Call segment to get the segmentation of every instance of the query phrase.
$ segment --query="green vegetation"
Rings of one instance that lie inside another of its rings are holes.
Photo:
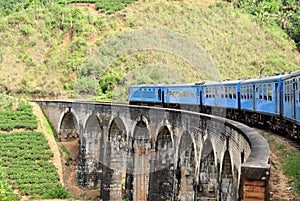
[[[98,0],[96,3],[97,9],[101,10],[102,11],[108,13],[106,14],[111,14],[115,13],[120,10],[124,9],[125,7],[129,5],[136,0],[121,0],[117,1],[105,0]]]
[[[20,200],[22,196],[29,196],[32,198],[69,198],[70,196],[60,183],[58,174],[54,165],[50,160],[52,159],[53,155],[43,133],[34,131],[33,130],[37,128],[37,121],[32,111],[32,109],[29,103],[23,100],[16,100],[6,95],[0,94],[0,118],[1,120],[0,129],[7,131],[18,128],[23,128],[29,131],[9,132],[0,132],[0,200]],[[16,195],[13,193],[13,189],[17,189],[20,195]]]
[[[43,134],[38,132],[32,131],[28,132],[0,133],[0,167],[4,167],[6,174],[5,178],[14,189],[18,189],[22,195],[29,195],[36,198],[66,198],[70,196],[62,187],[58,186],[59,182],[59,178],[53,163],[49,162],[53,155],[50,151],[46,140]],[[55,197],[55,195],[61,195],[64,197]],[[57,192],[62,192],[61,194]]]
[[[20,101],[17,109],[16,110],[12,110],[12,109],[13,108],[9,107],[2,106],[3,111],[0,111],[0,130],[10,131],[14,129],[16,129],[23,128],[32,130],[37,128],[37,122],[36,118],[32,112],[32,109],[28,102],[22,101]],[[13,102],[8,102],[6,104],[11,107],[12,103]]]
[[[60,184],[54,167],[49,161],[52,155],[42,134],[33,130],[37,128],[37,122],[28,103],[24,101],[17,101],[9,96],[1,94],[1,92],[19,97],[33,98],[66,98],[87,98],[110,101],[126,101],[128,86],[132,84],[155,83],[174,83],[193,82],[209,79],[199,67],[203,64],[196,65],[187,59],[186,55],[175,55],[176,50],[164,49],[163,44],[152,49],[132,50],[118,55],[106,66],[100,56],[106,55],[123,46],[119,44],[105,43],[112,38],[119,38],[126,33],[149,29],[158,29],[169,30],[175,34],[179,34],[189,39],[198,46],[202,48],[213,64],[212,68],[218,72],[215,78],[222,79],[229,77],[233,79],[251,77],[255,78],[264,75],[271,75],[276,71],[290,71],[298,70],[300,65],[300,56],[296,49],[296,44],[290,37],[299,43],[299,2],[274,0],[254,1],[243,0],[234,6],[249,11],[250,15],[238,9],[233,9],[230,3],[222,2],[203,5],[197,1],[146,0],[142,2],[135,0],[9,0],[0,2],[0,43],[0,130],[4,131],[0,135],[0,200],[20,200],[19,196],[14,194],[12,189],[17,188],[21,194],[39,198],[68,198],[68,194]],[[294,165],[300,164],[298,158],[287,159],[286,174],[294,176],[299,189],[299,176]],[[185,54],[194,55],[194,49],[190,49]],[[71,3],[89,3],[88,6],[76,5]],[[169,36],[162,35],[160,39],[173,39]],[[10,132],[21,128],[23,132]],[[67,158],[71,160],[70,155],[66,152]],[[109,51],[105,52],[106,47]]]
[[[236,1],[234,5],[237,8],[243,9],[255,16],[258,20],[260,22],[278,26],[284,30],[299,46],[300,51],[300,2],[293,0],[264,0],[260,1],[254,0],[242,0],[240,1]]]
[[[204,5],[195,1],[188,3],[181,1],[151,0],[142,2],[131,0],[110,1],[104,0],[87,2],[96,4],[101,13],[90,7],[79,5],[74,6],[70,3],[83,1],[62,0],[58,1],[38,0],[10,0],[11,3],[3,7],[0,23],[0,36],[6,40],[0,40],[0,71],[1,75],[0,86],[0,92],[33,98],[55,97],[90,98],[98,100],[126,100],[126,89],[130,84],[149,83],[171,83],[192,82],[209,79],[197,67],[189,62],[186,58],[178,56],[171,51],[165,51],[162,46],[155,49],[138,50],[117,55],[113,63],[103,67],[100,57],[103,53],[103,45],[112,38],[121,36],[125,33],[152,28],[168,30],[186,37],[204,50],[214,65],[213,67],[220,74],[216,76],[222,79],[229,77],[233,79],[271,75],[277,71],[293,71],[299,69],[299,54],[296,50],[296,45],[279,26],[271,26],[257,22],[249,15],[237,9],[233,9],[230,4],[224,2],[209,5]],[[120,47],[112,44],[108,47],[112,50]],[[186,54],[194,54],[191,48]]]
[[[268,141],[272,153],[276,153],[280,158],[279,157],[279,162],[283,164],[283,170],[284,174],[288,176],[290,179],[290,185],[294,188],[297,193],[300,193],[300,156],[296,151],[292,149],[288,149],[283,143],[277,142],[276,141],[272,136],[266,133],[262,133],[262,134]],[[277,167],[274,167],[274,171],[276,171]]]
[[[11,188],[10,188],[8,183],[6,181],[5,174],[6,176],[5,169],[1,168],[0,169],[0,200],[3,201],[13,201],[20,200],[21,198],[20,196],[15,194]]]

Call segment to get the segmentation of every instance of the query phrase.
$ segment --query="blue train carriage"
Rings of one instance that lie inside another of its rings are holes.
[[[129,104],[136,105],[148,105],[163,106],[164,100],[164,86],[162,85],[132,85],[134,86],[130,86],[129,89],[128,98]]]
[[[200,106],[201,90],[201,83],[198,83],[194,84],[179,84],[165,85],[164,101],[164,106],[173,108],[186,109],[194,111],[199,111]]]
[[[300,141],[300,71],[295,72],[283,77],[283,93],[282,102],[283,106],[282,111],[283,116],[287,119],[287,122],[285,122],[285,129],[289,134],[290,136],[294,138],[298,138],[298,141]]]
[[[282,75],[266,77],[263,78],[246,80],[241,82],[240,96],[241,104],[241,108],[244,112],[244,118],[247,123],[258,124],[264,125],[276,130],[278,129],[281,121],[280,117],[281,111],[282,83]]]
[[[202,98],[203,100],[204,112],[209,113],[225,116],[225,115],[230,118],[236,119],[236,117],[237,112],[235,111],[240,109],[239,93],[240,95],[240,85],[241,81],[240,80],[236,80],[234,81],[214,82],[210,82],[203,85],[203,93]],[[214,111],[212,111],[212,108],[214,108]]]

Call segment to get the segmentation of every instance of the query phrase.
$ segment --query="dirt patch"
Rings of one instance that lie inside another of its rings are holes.
[[[70,192],[72,196],[77,197],[78,197],[82,200],[100,200],[99,195],[100,197],[100,189],[96,188],[97,189],[91,189],[83,188],[79,187],[76,178],[77,161],[78,157],[78,151],[79,145],[78,138],[74,140],[65,142],[59,142],[60,146],[64,146],[68,151],[70,154],[69,158],[66,153],[63,153],[62,157],[63,169],[63,178],[65,186],[66,189]]]
[[[32,102],[30,103],[33,108],[33,112],[36,116],[38,119],[38,126],[37,131],[42,132],[47,140],[50,148],[53,153],[53,156],[52,161],[57,170],[60,179],[61,184],[63,181],[62,177],[63,179],[62,166],[60,156],[60,152],[56,142],[56,140],[52,133],[48,132],[47,128],[45,126],[46,124],[46,120],[44,116],[42,111],[37,103]]]
[[[283,157],[279,150],[277,150],[271,149],[271,155],[270,153],[271,163],[271,171],[269,184],[270,200],[277,201],[283,201],[300,200],[300,196],[296,192],[294,188],[294,186],[292,182],[292,178],[290,178],[284,174],[284,166],[283,161],[287,160],[285,159],[287,158]],[[292,142],[286,139],[281,136],[265,131],[263,132],[268,134],[267,135],[266,140],[270,140],[274,139],[277,144],[285,146],[287,150],[294,150],[297,155],[300,155],[300,150],[295,146],[294,142]]]

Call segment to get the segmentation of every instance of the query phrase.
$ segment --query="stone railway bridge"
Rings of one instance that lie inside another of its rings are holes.
[[[126,199],[136,201],[164,201],[171,200],[175,201],[218,200],[226,201],[237,200],[266,200],[270,169],[269,158],[270,154],[267,142],[254,130],[240,123],[215,116],[180,110],[108,103],[55,101],[37,101],[61,140],[69,140],[74,135],[78,136],[79,146],[78,160],[76,177],[81,186],[99,188],[101,200],[117,201]]]

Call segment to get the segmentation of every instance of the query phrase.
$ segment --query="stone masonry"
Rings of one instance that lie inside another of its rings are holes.
[[[154,200],[159,201],[194,200],[267,200],[267,188],[270,171],[269,157],[270,153],[267,141],[252,129],[240,123],[214,116],[179,110],[141,106],[133,106],[109,103],[54,101],[36,101],[40,106],[57,133],[59,140],[66,140],[78,137],[79,141],[78,166],[76,175],[78,182],[82,187],[99,188],[100,198],[105,201],[127,200],[139,201]]]

